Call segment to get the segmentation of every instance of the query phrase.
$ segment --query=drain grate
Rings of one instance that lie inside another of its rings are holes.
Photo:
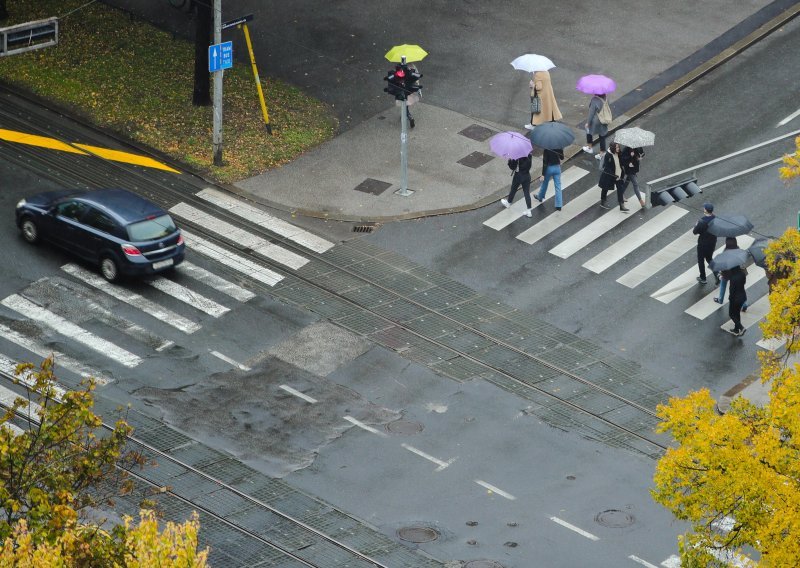
[[[429,527],[419,526],[412,526],[398,529],[397,534],[400,539],[410,542],[417,543],[424,543],[431,542],[439,538],[439,533],[435,530]]]
[[[600,525],[611,528],[624,528],[632,525],[635,521],[635,517],[632,515],[623,511],[613,509],[601,512],[595,517],[595,521]]]
[[[375,225],[354,225],[352,229],[353,233],[372,233],[376,227]]]

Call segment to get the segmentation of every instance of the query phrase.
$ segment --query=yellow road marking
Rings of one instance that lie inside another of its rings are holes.
[[[178,173],[179,171],[149,157],[126,152],[77,143],[69,144],[53,138],[35,135],[4,129],[0,129],[0,140],[36,146],[82,155],[93,154],[105,159]]]

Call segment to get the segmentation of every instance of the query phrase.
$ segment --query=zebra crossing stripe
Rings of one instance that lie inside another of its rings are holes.
[[[785,338],[763,338],[756,342],[756,345],[766,350],[771,351],[775,351],[781,348],[786,342]]]
[[[262,256],[296,270],[300,268],[307,263],[308,259],[278,245],[271,243],[260,237],[185,203],[181,202],[171,208],[168,212],[213,232],[241,247],[252,250],[256,254]]]
[[[291,240],[316,252],[323,253],[334,246],[334,244],[312,233],[274,216],[236,197],[212,188],[206,188],[195,194],[200,198],[232,213]]]
[[[156,277],[146,282],[150,285],[160,291],[186,304],[217,318],[218,318],[231,310],[213,300],[193,291],[178,283],[163,277]]]
[[[695,265],[655,292],[650,296],[664,303],[669,303],[688,290],[697,285],[696,279],[699,274],[696,263]],[[754,240],[752,237],[746,235],[737,237],[739,247],[744,249],[750,246]],[[714,257],[724,250],[724,246],[718,248],[714,253]],[[713,282],[713,274],[707,269],[707,275]]]
[[[764,296],[752,304],[748,306],[747,312],[741,312],[741,321],[743,326],[748,329],[756,324],[768,314],[770,307],[770,305],[768,296]],[[732,320],[728,320],[719,327],[722,329],[730,330],[733,326]]]
[[[187,246],[194,251],[204,255],[249,277],[265,284],[269,286],[273,286],[282,280],[283,276],[246,258],[231,252],[210,242],[201,237],[182,229],[182,233],[186,241]]]
[[[62,335],[79,342],[93,350],[118,362],[128,368],[133,368],[142,363],[143,359],[136,355],[70,322],[64,318],[18,295],[14,294],[3,299],[0,303],[17,312],[52,329]]]
[[[246,302],[255,297],[255,294],[246,289],[188,261],[184,261],[177,268],[178,271],[200,282],[241,302]]]
[[[679,258],[693,247],[696,243],[696,236],[689,230],[673,241],[655,253],[645,261],[634,267],[624,275],[617,279],[617,282],[630,288],[634,288]]]
[[[201,329],[200,325],[147,299],[140,295],[130,291],[123,287],[112,284],[97,275],[74,264],[68,264],[61,267],[63,271],[113,297],[136,308],[161,321],[189,335]]]
[[[84,378],[94,378],[97,384],[103,386],[113,382],[98,371],[70,357],[21,334],[5,325],[0,324],[0,336],[9,341],[35,354],[43,359],[52,356],[57,366],[63,367]]]
[[[585,263],[584,267],[596,273],[602,272],[635,250],[670,225],[688,213],[688,211],[679,207],[668,207],[661,213],[638,228],[624,236],[618,241],[607,248]]]
[[[537,223],[527,230],[519,234],[516,238],[528,244],[533,244],[576,217],[590,207],[599,203],[599,189],[597,185],[564,204],[561,212],[555,212]]]
[[[482,223],[486,226],[496,230],[500,230],[522,216],[527,208],[523,197],[512,204],[510,208],[504,209],[492,217]],[[571,167],[562,172],[561,179],[562,191],[589,173],[587,170],[577,167]],[[533,200],[534,208],[538,206],[540,202]],[[536,190],[532,187],[531,192],[538,191],[538,185]],[[548,196],[547,200],[551,199]]]
[[[606,213],[596,220],[574,234],[549,251],[550,253],[565,259],[580,251],[593,242],[599,237],[631,217],[630,213],[624,212],[618,209],[614,209]]]
[[[722,306],[714,302],[713,298],[718,296],[718,288],[714,288],[712,292],[685,310],[686,313],[698,319],[704,319],[719,310]],[[766,277],[766,272],[761,268],[754,265],[748,267],[748,274],[745,287],[748,289],[756,283]],[[723,305],[728,302],[723,298]]]

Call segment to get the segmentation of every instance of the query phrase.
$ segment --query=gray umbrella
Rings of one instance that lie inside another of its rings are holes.
[[[769,244],[769,240],[765,239],[757,239],[747,250],[753,258],[755,264],[760,267],[766,268],[766,258],[765,247]]]
[[[741,266],[747,263],[750,257],[748,251],[737,248],[735,249],[727,249],[712,259],[709,265],[712,271],[717,272],[721,270],[729,270],[735,267]]]
[[[719,237],[734,237],[746,234],[752,230],[754,226],[744,215],[731,215],[724,217],[714,217],[708,225],[708,232]]]
[[[532,144],[541,148],[553,150],[562,149],[571,144],[575,139],[575,135],[570,127],[560,122],[546,122],[535,127],[530,134],[530,139]]]

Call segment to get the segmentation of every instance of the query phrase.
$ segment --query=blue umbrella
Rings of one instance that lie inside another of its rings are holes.
[[[532,143],[538,147],[551,150],[562,149],[574,142],[575,136],[571,128],[564,124],[559,122],[546,122],[535,127],[529,136]]]

